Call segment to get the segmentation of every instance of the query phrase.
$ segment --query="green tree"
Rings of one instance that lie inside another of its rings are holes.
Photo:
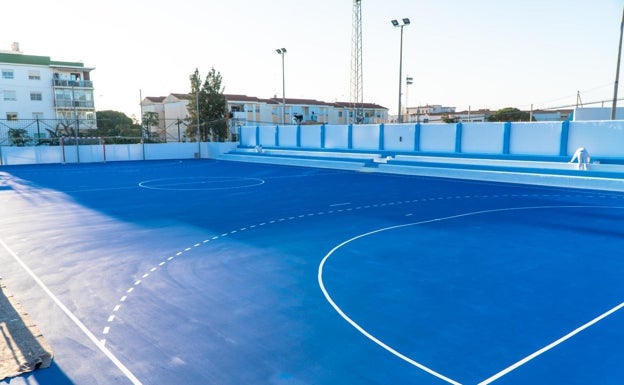
[[[159,135],[151,132],[151,127],[159,125],[159,117],[157,112],[145,112],[142,117],[142,122],[143,128],[144,138],[149,139],[153,136],[157,137]]]
[[[137,124],[128,116],[121,112],[109,110],[105,110],[96,112],[97,128],[95,135],[111,138],[118,138],[113,141],[119,143],[136,142],[137,139],[130,139],[133,138],[141,138],[141,126]],[[123,137],[126,139],[122,140],[118,137]],[[107,142],[111,142],[109,139]]]
[[[8,133],[8,135],[11,140],[12,145],[21,146],[19,147],[25,146],[26,142],[31,138],[28,138],[28,134],[27,130],[23,129],[9,128]]]
[[[445,123],[457,123],[459,122],[459,118],[454,116],[453,117],[449,116],[451,115],[445,114],[441,116],[441,120]]]
[[[189,114],[188,125],[186,131],[186,135],[193,141],[197,140],[197,134],[198,130],[197,123],[199,121],[199,136],[201,141],[224,141],[228,139],[227,112],[227,102],[223,93],[224,89],[222,85],[222,77],[219,72],[212,68],[202,84],[200,75],[198,69],[189,77],[191,82],[191,93],[189,99],[188,110]],[[199,120],[197,114],[199,112]]]
[[[488,121],[493,122],[509,122],[516,121],[514,122],[525,121],[530,121],[530,115],[528,112],[522,111],[516,108],[508,107],[499,110],[495,112],[495,113],[488,117]]]

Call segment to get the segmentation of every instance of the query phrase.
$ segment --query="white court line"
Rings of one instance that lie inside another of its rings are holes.
[[[414,224],[406,224],[373,231],[354,237],[343,242],[333,248],[322,260],[318,269],[318,283],[326,299],[340,316],[366,337],[395,356],[448,383],[455,385],[461,385],[461,383],[455,381],[404,355],[375,337],[364,329],[347,315],[342,310],[333,300],[325,287],[323,280],[323,269],[326,262],[334,252],[343,246],[357,239],[383,231],[390,229],[403,227],[412,225]],[[436,221],[434,220],[423,222],[423,223]]]
[[[443,375],[404,355],[375,337],[364,329],[346,314],[342,310],[333,300],[325,287],[323,280],[323,269],[326,262],[338,249],[358,239],[389,230],[437,222],[465,217],[498,212],[528,210],[562,208],[594,208],[598,209],[613,208],[622,209],[624,207],[618,206],[567,205],[560,206],[542,206],[516,207],[485,210],[465,213],[411,223],[387,227],[361,234],[344,241],[333,248],[329,252],[320,262],[318,270],[318,284],[326,299],[329,303],[341,317],[366,337],[390,353],[430,374],[451,384],[456,385],[461,385],[461,384]],[[492,377],[477,385],[486,385],[501,377],[539,355],[610,315],[624,306],[624,302],[609,311],[605,313],[537,352],[513,365]]]
[[[109,350],[97,338],[48,288],[38,277],[4,241],[0,238],[0,243],[3,247],[16,261],[33,279],[52,300],[94,344],[101,352],[105,354],[118,369],[135,385],[143,385],[126,366]]]
[[[624,302],[620,304],[576,329],[557,340],[537,351],[487,379],[479,383],[478,385],[487,385],[523,365],[533,359],[553,348],[571,338],[577,334],[593,325],[624,307]]]
[[[344,202],[346,203],[342,203],[330,204],[329,207],[335,207],[348,205],[352,204],[349,202]]]

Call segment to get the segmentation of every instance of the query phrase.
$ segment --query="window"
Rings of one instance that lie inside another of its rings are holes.
[[[12,69],[2,69],[2,78],[5,79],[14,79],[14,73]]]
[[[5,90],[4,93],[4,98],[3,96],[4,101],[16,101],[17,99],[16,95],[16,91],[10,90]]]
[[[6,120],[10,120],[14,121],[17,120],[18,115],[17,112],[7,112],[6,115]]]
[[[40,80],[41,78],[40,71],[36,70],[29,70],[28,72],[28,76],[29,80]]]
[[[31,92],[30,95],[30,100],[33,101],[42,101],[42,93],[40,92]]]

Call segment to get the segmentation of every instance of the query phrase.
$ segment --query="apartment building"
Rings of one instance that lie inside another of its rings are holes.
[[[12,122],[33,120],[65,122],[69,125],[83,126],[85,128],[95,128],[94,88],[90,76],[90,72],[95,69],[86,67],[80,62],[74,62],[56,61],[47,56],[27,55],[20,51],[18,43],[13,43],[10,51],[0,51],[0,121],[6,120],[8,125]]]
[[[310,99],[279,98],[275,97],[267,99],[244,95],[225,94],[228,108],[228,114],[230,129],[232,133],[236,132],[237,127],[249,125],[333,124],[342,125],[354,123],[356,119],[354,115],[356,109],[351,102],[327,102]],[[186,94],[172,93],[167,96],[145,97],[141,102],[141,117],[147,112],[152,112],[158,114],[160,125],[150,128],[151,131],[166,136],[167,140],[184,140],[183,136],[186,126],[188,115],[187,105],[192,95]],[[378,124],[387,122],[389,109],[372,103],[364,103],[358,108],[363,114],[359,123],[370,124]]]

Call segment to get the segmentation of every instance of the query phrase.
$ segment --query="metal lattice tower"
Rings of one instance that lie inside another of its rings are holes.
[[[352,28],[351,68],[350,85],[350,101],[352,105],[353,116],[351,120],[352,123],[363,123],[363,84],[362,61],[362,29],[361,6],[361,0],[354,0],[353,5]]]

